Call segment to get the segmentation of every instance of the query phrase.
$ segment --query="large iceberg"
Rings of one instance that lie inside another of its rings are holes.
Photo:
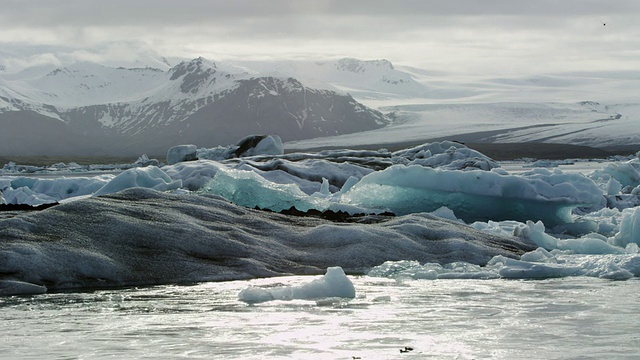
[[[506,175],[498,172],[477,170],[467,171],[434,169],[416,165],[395,165],[384,170],[369,173],[336,194],[305,194],[298,187],[291,184],[277,184],[252,171],[225,170],[220,168],[212,180],[203,187],[202,191],[220,195],[239,205],[280,211],[293,207],[303,211],[311,209],[322,211],[329,208],[336,209],[343,205],[352,206],[360,211],[379,212],[387,210],[399,215],[422,212],[431,212],[445,206],[454,212],[457,217],[467,222],[496,220],[541,221],[550,226],[572,222],[571,211],[577,207],[604,206],[606,201],[596,184],[585,176],[578,174],[555,172],[540,169],[521,176]]]
[[[327,267],[341,266],[347,273],[362,274],[369,268],[390,260],[414,259],[418,261],[446,263],[461,260],[482,265],[497,255],[516,257],[535,248],[527,239],[488,234],[463,225],[422,214],[394,217],[357,218],[353,223],[334,223],[325,219],[289,216],[239,207],[221,198],[207,195],[177,195],[141,188],[132,188],[113,194],[70,202],[42,211],[0,220],[0,289],[6,281],[20,281],[24,286],[5,286],[22,291],[32,285],[35,291],[44,286],[50,290],[253,278],[290,274],[322,274]]]
[[[497,172],[476,170],[471,171],[444,170],[412,165],[414,166],[396,166],[367,175],[342,196],[342,200],[350,204],[371,208],[386,208],[397,214],[434,211],[445,206],[454,212],[457,217],[467,222],[495,220],[541,220],[550,226],[572,222],[571,211],[578,206],[604,206],[605,200],[596,184],[587,178],[579,174],[552,173],[543,169],[521,176],[505,175]]]

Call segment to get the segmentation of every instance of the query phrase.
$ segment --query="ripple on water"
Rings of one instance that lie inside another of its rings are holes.
[[[268,358],[350,359],[354,356],[364,359],[396,359],[405,346],[414,348],[405,357],[455,359],[525,359],[534,354],[541,358],[604,358],[632,356],[638,349],[637,325],[640,321],[635,299],[640,289],[639,280],[619,282],[590,278],[571,278],[536,281],[478,280],[395,280],[360,277],[352,278],[357,291],[356,299],[349,300],[327,299],[319,301],[277,301],[248,305],[237,300],[238,292],[248,286],[293,285],[309,281],[309,277],[290,277],[286,278],[197,284],[189,286],[162,286],[0,298],[2,356],[25,359],[50,358],[231,358],[253,359]]]

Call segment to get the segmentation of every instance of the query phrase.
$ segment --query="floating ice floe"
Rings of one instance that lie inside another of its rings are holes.
[[[549,252],[541,248],[523,255],[520,260],[498,256],[494,257],[484,266],[462,262],[455,262],[443,265],[436,263],[429,263],[421,264],[416,261],[390,261],[373,268],[368,272],[369,276],[375,277],[419,279],[433,280],[442,279],[493,279],[498,278],[521,279],[543,279],[576,276],[598,277],[615,280],[624,280],[640,276],[640,255],[637,255],[637,247],[632,247],[635,252],[631,254],[603,255],[566,255],[561,252]]]
[[[59,202],[70,198],[91,195],[110,181],[115,176],[111,175],[101,175],[93,177],[63,177],[51,179],[47,178],[15,177],[0,179],[0,189],[4,195],[6,204],[24,204],[34,206]]]
[[[239,300],[249,303],[258,303],[276,300],[290,300],[299,299],[306,300],[311,299],[334,298],[355,298],[356,291],[352,282],[345,274],[342,268],[338,267],[329,267],[325,275],[308,283],[297,286],[285,286],[262,288],[264,287],[250,287],[241,291],[238,295]]]
[[[329,206],[329,202],[327,198],[310,196],[301,191],[299,187],[294,184],[280,184],[269,181],[256,173],[251,171],[236,170],[220,168],[212,180],[203,187],[201,191],[222,196],[232,202],[238,205],[253,208],[267,209],[278,212],[289,209],[293,207],[301,211],[307,211],[313,209],[321,211],[326,210]]]
[[[579,236],[559,238],[547,233],[544,223],[540,222],[527,221],[523,223],[515,221],[490,222],[477,222],[470,225],[479,230],[505,236],[511,235],[527,239],[547,250],[559,250],[577,254],[621,254],[626,252],[625,248],[631,244],[640,245],[640,208],[632,208],[621,211],[609,209],[602,210],[593,218],[599,220],[599,224],[587,219],[580,223],[576,223],[572,230],[584,234]]]
[[[74,162],[66,164],[62,162],[46,166],[22,165],[17,164],[14,162],[10,162],[4,165],[0,170],[0,174],[9,174],[13,175],[18,174],[45,174],[49,175],[54,174],[58,174],[75,173],[93,171],[119,171],[133,168],[151,166],[163,166],[157,159],[150,159],[146,154],[142,154],[134,163],[106,164],[102,164],[80,165]]]

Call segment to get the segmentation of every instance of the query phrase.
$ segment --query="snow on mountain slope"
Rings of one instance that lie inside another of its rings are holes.
[[[395,69],[392,63],[387,60],[362,60],[351,58],[343,58],[338,60],[326,61],[287,61],[239,62],[245,67],[257,73],[269,73],[282,76],[291,76],[297,78],[306,83],[323,84],[336,88],[348,93],[360,101],[367,99],[396,99],[420,97],[426,97],[430,90],[428,85],[415,81],[409,73]]]
[[[102,104],[137,101],[156,96],[160,100],[175,99],[177,95],[184,99],[201,96],[195,88],[202,90],[204,85],[217,85],[204,90],[210,92],[219,92],[225,90],[224,86],[216,84],[216,80],[224,79],[228,80],[237,75],[246,74],[242,69],[210,62],[202,58],[187,62],[183,62],[167,71],[149,67],[141,68],[113,68],[89,62],[79,62],[63,68],[57,68],[42,74],[38,71],[28,70],[8,77],[3,87],[7,86],[15,91],[26,100],[54,106],[61,109]],[[227,81],[226,87],[232,86],[232,81]],[[210,76],[208,84],[201,83]]]
[[[113,68],[91,63],[80,63],[46,72],[31,70],[7,76],[0,76],[0,113],[8,114],[21,112],[25,114],[36,113],[61,121],[69,126],[70,131],[115,145],[109,148],[133,153],[148,152],[163,152],[170,147],[182,143],[197,143],[201,146],[228,145],[247,135],[258,133],[279,134],[285,141],[368,130],[384,126],[389,120],[381,113],[361,105],[347,94],[308,87],[294,78],[265,76],[248,72],[244,67],[198,59],[182,62],[167,71],[151,68]],[[11,149],[0,148],[5,153]]]
[[[553,142],[605,147],[617,145],[638,145],[640,136],[640,106],[636,95],[640,92],[640,72],[572,73],[504,78],[488,78],[481,75],[460,77],[406,66],[395,66],[386,60],[366,61],[348,58],[326,61],[240,61],[233,64],[198,59],[181,62],[169,69],[112,67],[84,62],[62,67],[40,66],[17,73],[0,73],[0,112],[31,111],[66,123],[79,134],[92,137],[110,136],[110,141],[133,152],[136,146],[149,149],[152,142],[154,151],[172,142],[196,142],[203,146],[225,145],[250,133],[279,133],[288,147],[345,146],[420,141],[443,138],[487,142]],[[390,120],[381,113],[393,113],[394,122],[382,129]],[[583,102],[587,98],[598,102]]]
[[[268,133],[277,130],[276,134],[289,141],[299,139],[334,135],[369,130],[383,127],[389,121],[382,113],[365,107],[349,96],[325,90],[308,88],[294,78],[258,77],[239,80],[239,86],[223,93],[215,100],[205,104],[185,120],[176,121],[149,135],[146,142],[150,144],[164,144],[170,141],[181,143],[194,143],[205,146],[229,143],[253,133]],[[141,124],[139,129],[148,129],[149,125]]]
[[[376,101],[362,100],[369,106],[377,107],[417,103],[503,103],[507,102],[530,103],[547,103],[558,102],[575,103],[587,100],[595,100],[601,103],[637,103],[640,90],[640,72],[627,71],[611,72],[585,72],[548,74],[532,76],[519,76],[507,78],[495,78],[487,77],[482,74],[461,76],[453,74],[443,74],[405,66],[396,66],[397,70],[408,73],[417,83],[427,84],[431,90],[426,97],[399,99],[402,101]]]

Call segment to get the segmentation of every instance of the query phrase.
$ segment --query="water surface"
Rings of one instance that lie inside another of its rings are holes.
[[[310,281],[313,277],[296,277],[198,284],[190,286],[164,286],[0,298],[0,357],[8,359],[98,359],[113,358],[146,359],[204,358],[271,359],[422,359],[571,359],[636,358],[640,350],[640,335],[637,329],[640,319],[637,295],[640,291],[640,280],[614,281],[582,277],[531,281],[517,280],[412,280],[400,281],[362,276],[352,278],[358,295],[352,300],[327,299],[316,301],[274,301],[250,306],[237,300],[238,291],[250,286],[296,285]],[[400,353],[406,347],[412,347],[412,351]]]

